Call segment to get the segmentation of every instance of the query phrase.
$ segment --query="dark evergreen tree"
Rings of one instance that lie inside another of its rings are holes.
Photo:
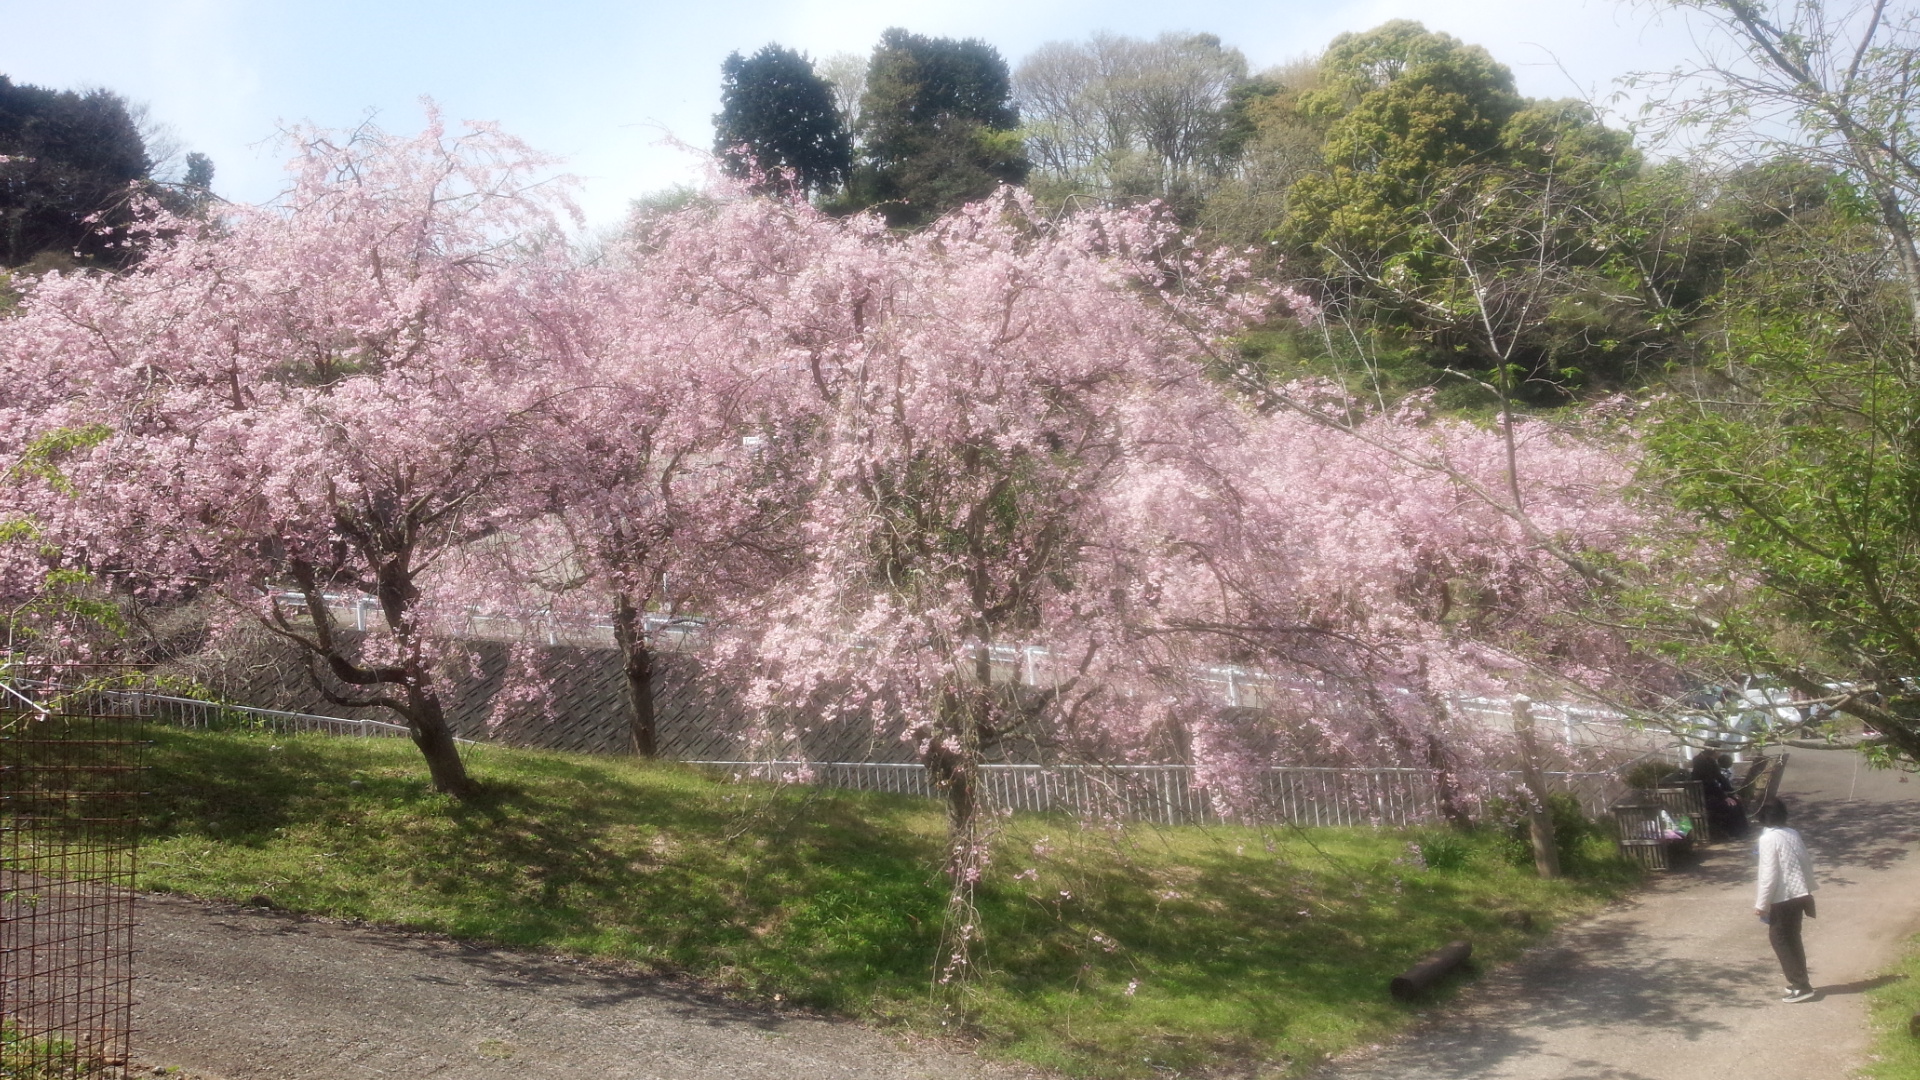
[[[169,184],[156,184],[154,193],[159,203],[170,211],[183,217],[205,219],[215,198],[211,191],[214,169],[211,159],[203,153],[191,152],[185,156],[183,174],[178,182]]]
[[[919,225],[962,203],[989,195],[998,185],[1023,183],[1029,166],[1019,134],[1009,68],[995,48],[976,39],[929,38],[896,28],[887,30],[872,57],[860,116],[864,163],[855,171],[851,202],[857,206],[877,206],[894,225]]]
[[[119,266],[131,259],[132,251],[124,244],[135,194],[146,187],[151,169],[144,142],[123,98],[101,89],[78,93],[17,84],[0,74],[0,172],[0,266],[17,267],[44,253],[58,260],[73,258],[84,264]]]
[[[845,183],[852,163],[851,140],[830,84],[818,75],[805,55],[771,43],[747,58],[733,52],[722,64],[722,111],[715,116],[715,150],[729,174],[745,177],[756,165],[770,175],[770,183],[780,182],[775,173],[786,169],[800,189],[825,195]]]
[[[186,168],[182,183],[186,188],[203,192],[210,190],[214,175],[214,166],[210,158],[205,154],[194,152],[186,155]]]

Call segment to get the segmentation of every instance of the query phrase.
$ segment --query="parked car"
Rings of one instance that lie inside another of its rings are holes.
[[[1709,686],[1682,699],[1693,711],[1683,714],[1675,729],[1683,745],[1689,752],[1708,747],[1726,749],[1739,761],[1743,749],[1765,734],[1781,727],[1798,727],[1810,718],[1807,707],[1799,703],[1791,690],[1766,676],[1748,675],[1735,685]]]

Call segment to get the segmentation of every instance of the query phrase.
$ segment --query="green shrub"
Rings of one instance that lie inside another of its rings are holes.
[[[1574,797],[1565,793],[1552,793],[1547,800],[1547,808],[1551,819],[1562,872],[1572,877],[1611,881],[1628,881],[1638,872],[1630,861],[1622,859],[1618,851],[1611,822],[1596,821],[1587,817]],[[1501,849],[1507,861],[1515,867],[1532,866],[1533,858],[1529,815],[1523,805],[1514,801],[1498,805],[1488,818],[1501,824]]]
[[[1419,844],[1422,861],[1427,869],[1441,871],[1456,871],[1466,868],[1475,849],[1466,839],[1457,833],[1435,832],[1422,838]]]
[[[1622,775],[1623,782],[1631,789],[1646,789],[1655,787],[1668,776],[1676,771],[1676,766],[1670,762],[1659,760],[1641,761],[1627,770]]]
[[[71,1041],[34,1038],[23,1035],[16,1024],[0,1020],[0,1080],[47,1080],[74,1075],[82,1064],[77,1047]]]

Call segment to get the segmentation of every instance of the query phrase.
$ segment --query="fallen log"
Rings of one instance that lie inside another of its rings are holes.
[[[1471,942],[1458,939],[1429,954],[1400,975],[1391,980],[1390,990],[1395,999],[1408,1000],[1436,984],[1449,973],[1469,959],[1472,951]]]

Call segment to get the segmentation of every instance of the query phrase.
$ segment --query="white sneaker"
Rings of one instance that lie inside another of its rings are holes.
[[[1783,1003],[1798,1003],[1811,1000],[1816,997],[1815,991],[1810,988],[1803,989],[1795,988],[1789,988],[1785,995],[1781,999]]]

